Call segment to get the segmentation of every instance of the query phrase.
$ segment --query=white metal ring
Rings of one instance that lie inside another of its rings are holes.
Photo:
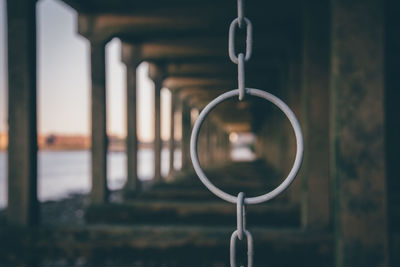
[[[245,204],[256,204],[268,201],[274,198],[287,189],[290,184],[292,183],[298,172],[302,163],[304,146],[302,132],[300,125],[296,117],[290,108],[281,100],[277,97],[265,91],[251,88],[246,88],[246,93],[250,95],[262,98],[269,101],[278,107],[288,118],[293,128],[296,139],[296,155],[293,166],[287,177],[285,179],[280,185],[273,190],[263,195],[255,197],[245,198],[244,201]],[[190,153],[193,166],[195,171],[202,182],[211,192],[222,199],[232,203],[237,203],[237,197],[229,194],[221,190],[211,183],[202,169],[199,162],[197,148],[197,141],[201,127],[206,116],[220,103],[228,99],[239,95],[239,90],[235,89],[227,92],[219,96],[212,101],[203,109],[195,123],[191,136],[190,147]]]

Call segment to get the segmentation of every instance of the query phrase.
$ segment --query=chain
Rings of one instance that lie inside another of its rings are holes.
[[[250,232],[246,230],[246,218],[245,213],[244,196],[244,192],[239,192],[237,199],[237,229],[232,233],[230,243],[230,263],[231,267],[236,267],[236,239],[242,240],[244,234],[247,239],[247,253],[248,257],[247,262],[248,267],[253,267],[253,240],[252,236]]]
[[[232,62],[238,65],[238,78],[239,100],[242,101],[246,93],[245,80],[245,62],[250,59],[252,52],[252,24],[250,20],[245,17],[244,6],[244,0],[237,0],[238,17],[231,22],[229,29],[229,56]],[[249,231],[246,230],[246,218],[244,200],[244,192],[239,192],[237,199],[237,230],[232,233],[230,243],[230,263],[231,267],[236,267],[236,239],[242,240],[244,235],[247,237],[247,252],[248,258],[247,263],[248,267],[253,267],[253,238]],[[235,42],[236,28],[243,28],[246,24],[246,54],[240,53],[236,56]]]
[[[249,60],[251,56],[252,52],[252,45],[253,41],[252,34],[252,24],[250,20],[244,16],[244,0],[238,0],[237,4],[238,10],[238,18],[234,19],[230,25],[229,32],[229,56],[232,62],[238,65],[238,82],[239,96],[239,100],[243,100],[244,96],[246,92],[245,81],[245,65],[244,67],[245,62]],[[246,50],[245,54],[240,53],[236,56],[235,42],[236,28],[243,28],[244,24],[246,25]]]

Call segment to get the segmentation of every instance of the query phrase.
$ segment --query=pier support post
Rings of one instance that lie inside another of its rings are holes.
[[[138,177],[138,149],[137,126],[137,80],[136,71],[137,67],[140,63],[140,53],[139,48],[127,43],[122,43],[121,52],[122,53],[121,58],[123,62],[126,66],[127,84],[127,133],[126,142],[127,164],[127,180],[125,185],[125,189],[130,190],[138,190],[140,187],[140,183]]]
[[[388,217],[389,221],[388,225],[389,229],[390,262],[391,266],[400,266],[400,242],[396,241],[400,239],[400,229],[399,225],[400,213],[400,179],[399,181],[400,166],[398,163],[398,151],[400,151],[400,106],[398,102],[400,98],[400,78],[399,74],[400,64],[400,37],[398,33],[398,25],[400,25],[400,16],[398,16],[398,10],[400,10],[400,2],[396,0],[388,0],[386,6],[385,57],[385,137],[387,178],[388,200]]]
[[[162,85],[164,77],[164,70],[160,67],[154,64],[149,64],[149,77],[153,80],[154,84],[154,90],[155,94],[154,95],[154,180],[158,181],[161,180],[161,153],[162,149],[161,130],[161,100],[160,102]]]
[[[303,188],[302,195],[302,226],[312,229],[327,229],[331,221],[331,196],[330,187],[331,183],[329,167],[329,105],[330,66],[329,41],[330,31],[329,0],[308,0],[304,2],[303,56],[302,77],[302,125],[305,143],[304,158],[302,169]]]
[[[384,14],[383,1],[375,0],[362,1],[350,0],[332,0],[331,4],[332,10],[332,42],[331,67],[332,79],[331,83],[332,107],[332,141],[331,146],[332,156],[333,176],[335,184],[336,234],[336,266],[344,267],[357,266],[388,266],[388,243],[386,197],[386,179],[384,145],[384,76],[384,60]]]
[[[107,156],[108,142],[106,128],[106,80],[105,45],[105,41],[91,40],[91,76],[92,80],[91,97],[91,137],[92,141],[91,156],[91,173],[92,179],[91,202],[96,204],[106,202],[108,197],[107,176]]]
[[[181,144],[182,150],[182,170],[186,170],[190,167],[191,163],[190,158],[190,152],[189,147],[190,143],[191,125],[191,110],[188,104],[182,99],[181,105],[182,115],[182,140]]]
[[[299,94],[301,85],[301,69],[300,56],[296,49],[293,53],[293,57],[289,63],[287,71],[288,71],[287,90],[286,89],[287,99],[287,103],[294,113],[299,120],[302,118],[300,107],[300,98]],[[287,191],[291,202],[300,204],[301,200],[302,182],[300,178],[302,171],[302,167],[297,177],[293,182]],[[290,124],[286,125],[290,128],[286,130],[291,134],[287,141],[287,152],[288,158],[292,157],[292,161],[288,161],[288,164],[284,164],[284,168],[287,174],[292,167],[294,156],[296,153],[296,141]]]
[[[175,148],[175,116],[177,100],[177,94],[176,90],[171,89],[170,92],[171,92],[170,115],[170,129],[169,150],[169,172],[168,177],[172,178],[174,174]]]
[[[22,0],[7,1],[8,33],[8,80],[9,116],[8,120],[9,126],[8,163],[8,199],[7,218],[10,223],[22,226],[30,226],[38,224],[39,220],[39,206],[37,198],[37,121],[36,96],[36,1]]]

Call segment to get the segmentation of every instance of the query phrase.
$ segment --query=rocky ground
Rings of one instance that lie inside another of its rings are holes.
[[[41,223],[40,227],[27,229],[5,226],[4,211],[0,211],[0,266],[65,267],[97,266],[174,267],[221,267],[228,266],[230,236],[236,225],[236,207],[212,195],[200,182],[195,174],[191,172],[182,174],[173,181],[168,181],[150,186],[146,184],[140,193],[117,191],[111,193],[109,202],[101,205],[89,205],[89,196],[80,194],[74,194],[62,200],[45,202],[40,205]],[[284,195],[278,199],[264,205],[248,206],[248,225],[254,237],[256,250],[255,265],[260,267],[267,260],[274,266],[321,266],[330,267],[332,246],[331,236],[324,233],[306,233],[299,228],[299,207],[288,202]],[[216,185],[234,195],[243,190],[250,197],[273,189],[280,181],[281,175],[275,173],[260,162],[237,164],[222,169],[208,169],[207,174]],[[238,258],[244,259],[242,264],[246,264],[245,250],[247,244],[238,242]]]
[[[72,194],[66,198],[55,201],[48,201],[41,203],[40,208],[40,221],[43,226],[84,226],[84,209],[88,202],[88,196],[83,194]],[[0,210],[0,222],[5,223],[5,209]]]

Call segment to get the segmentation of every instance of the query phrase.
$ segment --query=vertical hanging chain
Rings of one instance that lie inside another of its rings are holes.
[[[236,239],[242,240],[244,235],[246,236],[247,240],[247,267],[253,267],[253,239],[251,234],[246,228],[245,203],[244,205],[244,192],[239,192],[237,199],[237,230],[232,233],[230,243],[230,263],[231,267],[236,267]]]
[[[250,20],[245,17],[244,6],[244,0],[238,0],[237,4],[238,12],[238,17],[232,21],[230,25],[229,32],[229,56],[232,62],[238,65],[238,82],[239,96],[239,100],[243,100],[244,96],[246,92],[245,81],[245,62],[249,60],[251,56],[252,52],[252,45],[253,41],[252,34],[252,24]],[[246,24],[246,50],[245,54],[240,53],[236,56],[235,42],[236,28],[243,28]]]
[[[243,100],[246,92],[245,79],[245,62],[250,59],[252,52],[252,24],[250,20],[245,17],[244,6],[244,0],[238,0],[237,3],[238,17],[231,22],[229,29],[229,56],[232,62],[238,65],[238,79],[239,101]],[[248,257],[247,262],[248,267],[253,267],[253,238],[249,231],[246,230],[246,219],[244,197],[244,192],[239,192],[237,199],[237,230],[232,233],[230,244],[230,263],[231,267],[236,267],[236,239],[242,240],[244,235],[247,237],[247,253]],[[235,43],[236,27],[243,29],[246,24],[246,52],[236,55]]]

